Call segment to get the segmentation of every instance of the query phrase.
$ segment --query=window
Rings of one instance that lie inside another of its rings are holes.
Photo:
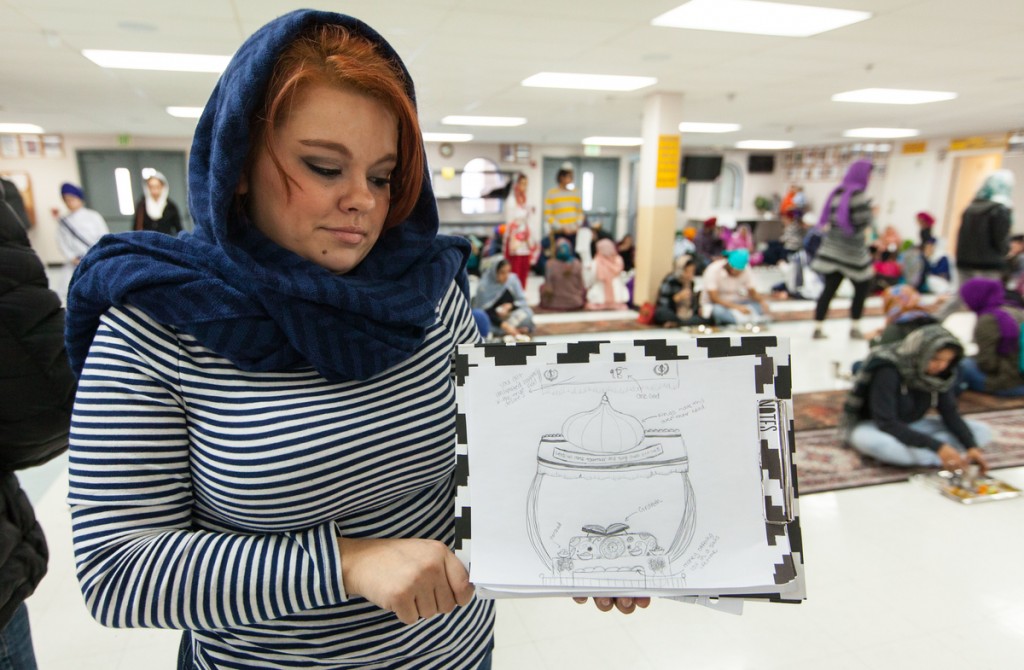
[[[461,209],[463,214],[479,214],[498,213],[502,211],[503,198],[485,198],[484,196],[499,189],[507,184],[507,178],[498,172],[498,166],[493,162],[484,158],[473,158],[464,166],[461,178]]]
[[[742,170],[736,164],[729,162],[724,162],[719,178],[714,183],[712,195],[712,206],[715,211],[739,211],[741,207],[742,179]]]

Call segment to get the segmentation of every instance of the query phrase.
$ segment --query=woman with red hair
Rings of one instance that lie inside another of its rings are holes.
[[[197,230],[181,237],[140,233],[107,236],[83,258],[71,289],[67,322],[68,355],[80,380],[70,444],[70,508],[82,591],[94,617],[107,626],[183,629],[178,668],[315,667],[439,668],[465,670],[490,667],[493,603],[476,598],[466,569],[452,551],[456,432],[452,359],[458,345],[480,340],[466,293],[467,242],[438,234],[438,215],[424,159],[411,79],[398,56],[376,32],[351,17],[302,9],[270,22],[241,45],[213,92],[196,129],[189,164],[190,206]]]

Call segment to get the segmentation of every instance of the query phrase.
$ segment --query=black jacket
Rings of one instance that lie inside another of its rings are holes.
[[[1002,204],[987,200],[974,200],[964,211],[958,235],[956,254],[956,267],[973,270],[993,270],[1000,271],[1004,269],[1009,248],[1009,237],[1011,225],[1011,217],[1010,210]]]
[[[179,211],[175,203],[169,199],[166,203],[162,217],[157,220],[152,219],[147,212],[145,197],[136,204],[136,209],[134,230],[154,231],[173,236],[177,236],[183,229]]]
[[[45,539],[27,497],[21,489],[13,471],[46,462],[66,449],[76,382],[67,361],[63,343],[64,313],[57,295],[48,289],[45,268],[30,246],[25,231],[6,208],[0,208],[0,375],[0,627],[6,626],[17,607],[31,594],[46,572],[48,554]]]

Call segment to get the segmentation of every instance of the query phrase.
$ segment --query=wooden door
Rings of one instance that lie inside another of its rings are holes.
[[[945,222],[943,230],[950,256],[955,258],[957,238],[963,212],[971,202],[986,177],[992,172],[1000,168],[1002,163],[1002,153],[956,157],[953,171]]]

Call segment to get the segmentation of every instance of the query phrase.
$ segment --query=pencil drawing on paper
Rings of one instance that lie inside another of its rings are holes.
[[[566,418],[559,433],[542,435],[538,448],[536,473],[527,498],[528,532],[532,546],[548,570],[550,582],[565,584],[624,585],[685,585],[682,566],[677,564],[693,538],[696,521],[696,501],[689,477],[689,461],[686,446],[678,429],[646,429],[640,420],[613,407],[606,393],[602,395],[596,405]]]

